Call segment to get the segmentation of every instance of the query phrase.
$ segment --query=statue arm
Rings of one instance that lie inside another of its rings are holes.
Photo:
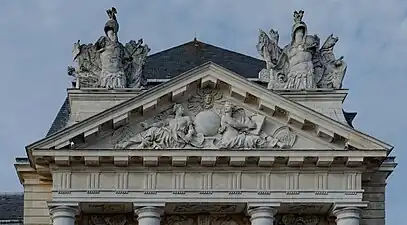
[[[168,120],[162,120],[164,121],[160,121],[149,124],[145,122],[140,123],[140,124],[144,129],[148,129],[152,127],[156,127],[161,128],[159,127],[167,126],[168,124]]]
[[[100,52],[104,50],[106,43],[106,38],[105,36],[101,36],[95,43],[95,49]]]
[[[236,129],[244,129],[249,128],[249,126],[245,124],[238,122],[236,119],[232,118],[227,118],[227,119],[226,123],[232,127]]]

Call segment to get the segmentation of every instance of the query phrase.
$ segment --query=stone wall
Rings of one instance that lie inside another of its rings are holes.
[[[362,219],[359,225],[385,225],[385,195],[386,177],[386,173],[379,173],[374,174],[370,182],[362,182],[362,187],[365,191],[363,197],[363,201],[368,201],[368,207],[363,210],[362,215]]]
[[[49,210],[47,205],[47,201],[52,200],[52,192],[51,194],[52,185],[51,183],[47,184],[41,183],[36,184],[24,184],[24,225],[43,225],[52,224],[49,214]]]

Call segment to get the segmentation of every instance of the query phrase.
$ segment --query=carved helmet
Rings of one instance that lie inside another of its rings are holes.
[[[115,33],[118,33],[119,29],[119,25],[116,18],[115,14],[117,14],[117,10],[113,7],[110,9],[106,10],[107,16],[108,14],[109,20],[105,23],[104,30],[104,31],[106,35],[108,31],[111,30]]]
[[[299,29],[303,29],[304,31],[304,36],[303,39],[304,37],[304,41],[307,35],[307,24],[306,26],[305,22],[301,21],[296,23],[295,23],[292,28],[292,40],[294,40],[295,32]]]
[[[119,27],[119,25],[117,21],[112,19],[110,19],[105,23],[104,30],[104,31],[106,35],[108,31],[111,30],[115,33],[118,33]]]
[[[292,27],[292,32],[291,37],[292,35],[292,40],[294,40],[295,32],[299,29],[303,29],[304,31],[304,35],[303,37],[304,41],[307,35],[307,27],[306,23],[302,21],[302,16],[303,18],[304,11],[300,10],[299,12],[295,11],[294,14],[294,23]]]

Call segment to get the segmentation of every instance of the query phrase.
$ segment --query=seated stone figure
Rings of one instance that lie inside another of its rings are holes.
[[[257,128],[257,124],[251,118],[244,115],[239,118],[237,118],[234,114],[233,106],[230,102],[226,101],[224,105],[224,113],[221,118],[221,126],[219,129],[219,133],[223,135],[219,143],[219,148],[228,149],[248,149],[264,147],[268,146],[270,141],[273,142],[271,145],[276,145],[277,140],[273,141],[273,138],[269,136],[261,137],[263,136],[253,134],[249,131],[255,130]]]
[[[150,148],[154,149],[175,148],[183,148],[189,145],[193,147],[198,148],[202,147],[204,141],[204,137],[201,133],[196,133],[193,123],[190,117],[184,115],[184,107],[179,104],[175,104],[174,106],[175,118],[170,118],[165,120],[150,124],[143,122],[140,124],[145,130],[138,135],[135,136],[124,142],[117,145],[116,148],[126,148],[134,144],[139,144],[136,149],[141,149]]]

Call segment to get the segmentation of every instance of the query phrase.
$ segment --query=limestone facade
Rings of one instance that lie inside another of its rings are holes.
[[[388,156],[390,146],[354,130],[337,120],[332,119],[293,101],[255,85],[214,64],[210,63],[149,91],[136,90],[124,92],[93,90],[68,90],[72,110],[71,115],[84,111],[95,112],[62,131],[48,137],[27,147],[29,160],[15,165],[25,189],[24,196],[25,205],[24,224],[50,224],[61,225],[95,223],[89,218],[98,217],[101,223],[141,223],[150,224],[183,223],[199,224],[228,223],[265,225],[270,224],[384,224],[384,195],[386,178],[394,168],[394,159]],[[263,118],[261,130],[277,139],[277,143],[290,143],[284,147],[263,147],[256,149],[222,149],[215,146],[154,149],[139,149],[134,146],[123,149],[116,147],[124,128],[136,134],[141,132],[139,124],[159,116],[164,119],[161,114],[176,103],[183,105],[190,111],[194,111],[190,100],[202,90],[209,90],[222,93],[222,97],[245,110]],[[310,91],[297,94],[296,98],[321,98],[321,94]],[[88,104],[89,99],[94,98],[96,91],[103,94],[103,98],[96,100],[99,104]],[[343,92],[331,91],[329,101],[342,98]],[[290,135],[281,137],[276,133],[283,127]],[[117,102],[117,96],[124,94],[130,99]]]
[[[348,91],[340,88],[347,68],[342,56],[337,59],[332,52],[338,38],[331,35],[320,49],[317,35],[307,35],[307,26],[302,20],[304,11],[295,11],[291,43],[282,48],[278,47],[278,32],[272,30],[269,35],[261,31],[257,47],[265,62],[247,56],[243,67],[238,66],[242,56],[235,54],[232,62],[225,62],[229,57],[220,57],[205,61],[196,58],[193,68],[164,69],[165,77],[151,77],[164,82],[148,89],[148,71],[160,71],[162,60],[179,57],[166,55],[152,64],[147,55],[149,48],[141,40],[123,45],[117,40],[118,26],[115,7],[107,10],[109,18],[104,27],[105,34],[95,44],[81,45],[79,41],[74,46],[74,57],[79,67],[69,67],[68,74],[75,77],[74,88],[68,89],[68,98],[57,117],[64,115],[54,131],[44,138],[27,146],[27,158],[14,164],[24,189],[24,224],[37,225],[124,225],[128,224],[149,225],[351,225],[385,225],[385,191],[386,179],[395,167],[394,157],[389,157],[392,146],[353,128],[347,114],[341,108]],[[190,52],[210,52],[217,48],[195,41],[192,46],[186,45]],[[260,72],[256,83],[244,71]],[[191,58],[183,56],[185,60],[178,60],[174,63],[190,62]],[[225,56],[232,53],[223,50],[218,54],[208,54]],[[172,72],[176,73],[172,79],[166,79]],[[255,64],[259,66],[245,70]]]

